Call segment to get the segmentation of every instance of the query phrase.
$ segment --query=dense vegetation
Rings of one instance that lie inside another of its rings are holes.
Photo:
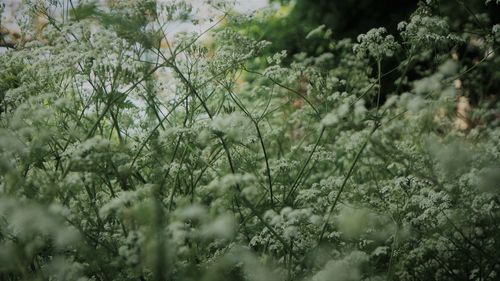
[[[375,26],[352,39],[348,30],[337,34],[326,25],[311,27],[294,48],[269,54],[275,43],[262,40],[261,26],[273,26],[280,14],[272,10],[240,15],[226,1],[208,1],[211,10],[202,12],[183,1],[109,1],[105,4],[85,1],[25,1],[16,14],[21,31],[14,34],[2,27],[0,63],[0,280],[301,280],[324,281],[372,280],[498,280],[500,276],[500,60],[500,26],[488,9],[498,9],[499,1],[453,1],[425,0],[397,15],[403,20],[395,26]],[[199,24],[198,32],[172,32],[181,20]]]

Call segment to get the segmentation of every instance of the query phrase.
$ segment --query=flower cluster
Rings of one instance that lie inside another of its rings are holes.
[[[382,28],[376,28],[369,30],[366,34],[362,34],[357,37],[358,44],[354,45],[353,49],[356,54],[361,57],[366,55],[373,58],[378,61],[386,57],[391,57],[398,50],[399,46],[395,39],[393,35],[386,35],[387,32],[385,28],[381,27]]]

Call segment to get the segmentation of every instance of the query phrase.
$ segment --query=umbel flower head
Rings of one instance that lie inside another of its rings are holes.
[[[358,43],[354,45],[353,50],[358,56],[362,57],[367,56],[372,57],[376,60],[381,60],[385,57],[389,57],[393,56],[395,51],[399,48],[399,44],[395,40],[394,36],[390,35],[384,35],[387,33],[386,29],[382,27],[383,28],[375,28],[370,30],[365,34],[360,34],[357,38]]]

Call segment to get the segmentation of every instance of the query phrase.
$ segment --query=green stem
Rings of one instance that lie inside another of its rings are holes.
[[[380,104],[381,88],[381,73],[382,75],[381,68],[381,59],[377,60],[378,84],[377,104],[377,113],[379,108]]]
[[[359,160],[361,155],[366,147],[368,143],[370,138],[373,134],[379,127],[380,125],[376,123],[373,129],[365,141],[362,145],[355,157],[347,173],[336,197],[335,198],[333,203],[328,211],[326,219],[324,223],[318,240],[318,245],[322,240],[324,236],[325,231],[331,216],[333,212],[348,181],[354,171],[356,165]]]

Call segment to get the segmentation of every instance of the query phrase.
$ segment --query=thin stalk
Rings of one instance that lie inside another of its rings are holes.
[[[379,128],[379,124],[375,124],[374,128],[373,129],[365,141],[362,145],[355,157],[347,173],[336,197],[327,214],[327,216],[322,228],[320,235],[318,239],[318,244],[323,240],[324,234],[326,230],[327,225],[333,212],[348,181],[354,171],[356,165],[359,160],[361,155],[366,147],[372,134]]]
[[[325,131],[326,127],[324,126],[323,125],[319,136],[313,148],[306,161],[302,167],[292,186],[289,193],[288,193],[284,199],[285,203],[293,193],[298,187],[298,184],[305,170],[317,148]]]
[[[377,104],[377,112],[378,110],[380,105],[381,87],[381,73],[382,75],[381,68],[381,59],[377,60],[378,84]]]
[[[259,122],[255,119],[243,105],[242,103],[238,101],[236,97],[233,94],[229,87],[225,87],[228,91],[229,95],[231,98],[235,103],[245,114],[251,121],[253,123],[257,133],[261,147],[263,151],[266,168],[266,173],[268,182],[268,186],[270,194],[270,202],[273,207],[274,205],[274,198],[273,189],[272,178],[270,170],[269,159],[264,141],[262,134],[260,130]]]

